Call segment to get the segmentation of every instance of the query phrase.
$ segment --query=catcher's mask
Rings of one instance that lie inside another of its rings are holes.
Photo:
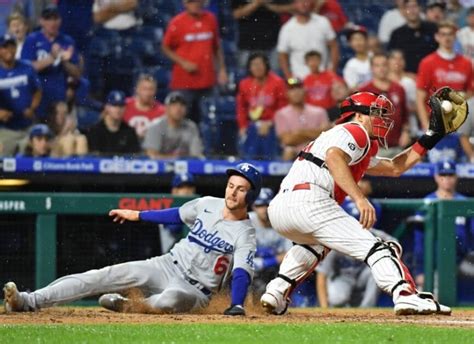
[[[393,105],[389,99],[383,95],[379,95],[369,92],[357,92],[346,98],[341,104],[340,108],[341,116],[336,120],[336,124],[340,124],[345,122],[357,112],[371,117],[372,132],[372,136],[377,139],[380,145],[387,148],[387,136],[394,124],[394,120],[390,117],[394,114],[394,109]]]

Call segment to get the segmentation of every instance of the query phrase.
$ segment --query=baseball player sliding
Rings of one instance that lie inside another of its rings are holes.
[[[467,108],[465,100],[450,88],[442,88],[429,100],[432,111],[429,130],[413,145],[391,159],[380,158],[376,156],[380,144],[386,146],[386,137],[393,125],[392,115],[394,111],[392,103],[384,96],[366,92],[358,92],[348,97],[341,103],[340,116],[333,128],[323,133],[315,140],[309,143],[299,155],[281,184],[279,193],[271,202],[268,210],[271,223],[274,229],[295,243],[283,259],[277,277],[270,282],[261,298],[261,304],[267,312],[280,315],[286,311],[292,290],[310,274],[331,249],[367,263],[378,286],[393,297],[394,308],[396,315],[421,314],[450,314],[452,309],[438,303],[431,294],[418,292],[411,275],[401,259],[401,248],[396,244],[376,239],[367,229],[371,228],[376,220],[375,210],[356,184],[366,174],[380,176],[399,176],[420,161],[427,151],[448,133],[457,130],[467,117]],[[347,194],[352,198],[360,212],[359,222],[344,211],[339,205]],[[452,103],[455,108],[446,110],[445,101]]]
[[[42,308],[73,301],[89,296],[112,292],[116,293],[102,295],[98,301],[103,307],[115,311],[125,311],[132,301],[117,292],[130,288],[137,287],[148,293],[142,302],[154,310],[168,313],[183,312],[204,308],[208,305],[212,294],[218,291],[228,277],[232,275],[231,306],[223,312],[227,315],[245,315],[243,304],[254,272],[253,259],[256,248],[255,230],[248,217],[247,208],[258,196],[261,186],[261,175],[255,167],[244,162],[236,167],[227,170],[228,179],[224,199],[211,197],[199,198],[186,203],[179,208],[149,211],[140,211],[116,209],[109,212],[116,222],[135,221],[145,221],[163,224],[187,224],[190,228],[189,234],[175,245],[168,254],[142,261],[129,262],[60,278],[44,288],[31,292],[19,292],[14,282],[7,282],[4,288],[5,298],[5,308],[7,312],[33,311]]]

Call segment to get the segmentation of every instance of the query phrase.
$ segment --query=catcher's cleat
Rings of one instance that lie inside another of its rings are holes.
[[[129,300],[121,295],[116,293],[111,293],[113,294],[105,294],[100,297],[98,301],[100,305],[101,306],[109,310],[116,312],[123,312],[126,304],[127,304]]]
[[[267,292],[262,295],[260,302],[266,313],[276,315],[282,315],[287,311],[289,304],[289,299],[284,299],[283,295],[279,298],[273,294],[268,292]]]
[[[21,296],[19,292],[15,283],[13,282],[7,282],[4,286],[3,290],[4,292],[4,306],[6,313],[19,312],[24,311],[24,301]]]
[[[419,294],[403,295],[399,295],[396,300],[395,304],[394,309],[396,315],[428,315],[432,314],[447,315],[451,315],[451,308],[447,306],[439,304],[439,302],[435,300],[431,293],[417,293]]]

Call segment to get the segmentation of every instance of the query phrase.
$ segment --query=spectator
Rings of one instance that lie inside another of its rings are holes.
[[[149,158],[154,159],[179,158],[182,157],[203,157],[203,146],[197,125],[191,120],[186,118],[187,103],[185,98],[179,91],[169,93],[165,100],[166,110],[165,115],[161,117],[154,123],[147,130],[143,144],[144,149]]]
[[[23,157],[40,158],[49,157],[51,150],[51,145],[52,133],[47,125],[43,124],[37,124],[32,126],[29,132],[29,140],[27,145],[23,154],[19,154],[18,157]]]
[[[378,37],[381,43],[384,45],[388,44],[392,33],[394,30],[402,26],[406,23],[405,12],[405,0],[394,0],[396,7],[392,9],[385,12],[382,17],[379,23],[378,32]]]
[[[125,101],[125,94],[120,91],[112,91],[108,94],[102,115],[102,120],[90,128],[87,134],[87,140],[89,144],[89,151],[94,154],[105,156],[118,155],[132,155],[140,152],[138,139],[133,128],[129,127],[123,120]]]
[[[467,13],[467,26],[460,29],[457,33],[457,38],[460,43],[462,47],[463,53],[466,57],[470,58],[472,63],[474,64],[474,6],[470,7]]]
[[[239,138],[241,145],[241,153],[244,158],[264,158],[271,159],[275,157],[278,152],[278,143],[274,129],[274,120],[275,112],[286,104],[285,89],[285,84],[283,80],[270,70],[270,65],[267,56],[261,53],[253,53],[248,60],[247,66],[248,76],[240,82],[236,101],[237,111],[237,120],[239,128]]]
[[[392,50],[397,49],[403,52],[406,63],[406,71],[415,74],[417,73],[419,62],[426,56],[436,50],[437,44],[434,38],[434,34],[436,33],[436,25],[432,23],[422,20],[421,15],[421,10],[417,0],[405,0],[405,14],[407,22],[406,24],[393,31],[388,46],[388,50]]]
[[[356,25],[348,29],[347,39],[351,48],[353,49],[355,56],[349,59],[346,63],[343,69],[343,76],[346,83],[350,90],[353,91],[357,90],[360,85],[370,80],[372,76],[371,71],[370,59],[368,47],[368,36],[367,29],[364,27]]]
[[[427,56],[421,61],[417,78],[417,107],[419,119],[423,130],[428,128],[429,119],[426,104],[427,99],[434,90],[444,86],[448,86],[458,91],[467,92],[467,99],[473,94],[474,86],[472,64],[470,60],[463,56],[455,53],[454,48],[457,28],[454,23],[447,21],[439,23],[435,38],[439,45],[438,50]]]
[[[287,251],[291,248],[292,244],[289,240],[284,238],[274,231],[268,217],[268,207],[274,196],[274,192],[269,188],[262,188],[257,198],[252,207],[253,211],[249,213],[249,217],[256,231],[257,249],[254,260],[255,270],[255,275],[253,281],[253,297],[254,303],[258,301],[265,290],[266,285],[278,272],[278,267]]]
[[[105,29],[121,31],[130,29],[134,27],[138,24],[138,20],[135,16],[134,12],[138,5],[138,0],[94,0],[92,11],[93,11],[93,19],[96,24],[101,24]]]
[[[160,225],[160,235],[161,253],[163,254],[169,252],[172,247],[181,239],[185,237],[188,232],[185,225],[181,224],[170,224],[166,225]],[[172,183],[171,195],[182,197],[190,197],[196,195],[195,177],[190,173],[178,173],[173,176]]]
[[[316,51],[310,51],[305,54],[305,61],[310,71],[310,73],[303,81],[306,93],[306,102],[311,105],[318,106],[328,110],[336,105],[337,101],[333,96],[332,90],[340,84],[344,84],[344,80],[336,74],[330,70],[322,71],[320,70],[321,58],[321,54]]]
[[[436,200],[461,200],[466,199],[465,195],[461,194],[456,191],[457,185],[456,165],[454,161],[447,160],[437,164],[437,166],[434,178],[437,188],[434,192],[427,195],[424,199],[427,203]],[[455,220],[456,242],[456,260],[458,264],[473,250],[474,224],[473,220],[459,215]],[[415,264],[414,275],[417,286],[423,290],[424,280],[424,232],[420,227],[414,231],[414,252]],[[417,214],[422,216],[424,214]]]
[[[339,50],[336,39],[336,35],[328,19],[318,14],[312,13],[314,0],[294,0],[295,15],[287,22],[282,27],[279,34],[277,49],[279,56],[280,67],[286,79],[293,77],[304,78],[309,73],[309,69],[305,64],[304,57],[307,51],[314,50],[320,52],[322,57],[321,69],[323,70],[328,68],[335,72],[339,62]]]
[[[302,82],[298,79],[290,79],[287,81],[288,89],[287,93],[289,104],[277,112],[275,116],[275,120],[276,132],[283,147],[282,160],[293,160],[308,142],[313,140],[318,137],[321,132],[328,128],[329,122],[327,112],[323,108],[310,105],[305,102],[305,90]]]
[[[315,7],[314,12],[318,14],[326,17],[330,22],[334,31],[338,33],[344,28],[348,20],[341,6],[337,0],[315,0]]]
[[[406,105],[406,97],[404,89],[399,83],[393,82],[388,78],[388,57],[384,54],[376,54],[371,59],[371,68],[373,77],[370,81],[359,88],[359,91],[365,91],[385,95],[393,104],[395,108],[393,115],[391,117],[394,121],[393,127],[389,132],[386,138],[387,148],[380,147],[378,155],[383,156],[394,156],[410,143],[410,138],[408,118],[408,113]]]
[[[328,114],[330,122],[335,122],[340,116],[340,103],[349,96],[350,92],[347,86],[344,82],[337,82],[332,85],[331,92],[331,98],[335,100],[335,105],[327,109]]]
[[[458,129],[460,143],[466,157],[469,162],[474,163],[474,148],[471,142],[470,138],[474,136],[474,116],[472,114],[468,117],[464,124]],[[471,112],[474,108],[474,97],[471,97],[468,101],[468,106]]]
[[[410,137],[417,137],[419,128],[416,112],[416,82],[405,70],[405,60],[403,54],[400,50],[392,50],[388,56],[388,64],[389,72],[388,77],[390,81],[398,83],[404,88],[405,92],[407,105],[406,105],[409,116]]]
[[[270,61],[273,69],[276,69],[278,65],[275,47],[277,42],[279,29],[281,25],[280,13],[290,12],[292,8],[291,0],[279,0],[275,1],[261,0],[232,0],[231,4],[233,12],[233,17],[237,20],[238,32],[238,60],[240,68],[245,68],[249,57],[253,53],[259,51],[270,57]]]
[[[14,12],[8,16],[7,21],[8,33],[15,38],[17,47],[16,52],[16,56],[15,54],[16,59],[20,59],[22,50],[28,31],[28,25],[26,19],[22,14],[17,12]]]
[[[40,82],[36,73],[32,66],[24,61],[15,59],[16,47],[15,39],[10,35],[0,36],[0,156],[12,156],[15,152],[19,143],[27,137],[28,128],[32,123],[35,118],[35,114],[41,100],[42,95]]]
[[[51,103],[58,101],[64,101],[66,97],[67,76],[71,76],[75,78],[79,78],[81,74],[81,70],[79,66],[79,57],[76,51],[74,42],[69,36],[62,34],[59,30],[61,24],[61,20],[57,8],[53,6],[48,6],[42,12],[40,22],[41,30],[33,32],[27,36],[23,48],[21,57],[32,62],[33,66],[38,73],[43,87],[43,97],[38,112],[38,118],[45,121],[47,110]]]
[[[33,5],[33,1],[23,0],[2,0],[0,3],[0,35],[3,35],[7,33],[8,25],[8,18],[11,14],[16,13],[20,13],[24,15],[31,14]]]
[[[187,100],[189,117],[196,123],[200,123],[200,104],[202,99],[211,96],[213,88],[216,82],[214,61],[215,57],[218,62],[218,83],[224,86],[228,81],[223,52],[219,37],[217,20],[211,12],[203,10],[204,0],[183,0],[185,11],[172,18],[166,30],[162,44],[162,49],[165,55],[173,61],[173,66],[170,87],[174,90],[180,90]]]
[[[425,19],[429,22],[436,24],[446,19],[446,5],[445,1],[441,0],[429,0],[426,5],[425,15]]]
[[[86,137],[77,130],[77,122],[68,111],[67,103],[62,101],[53,104],[51,118],[49,121],[54,137],[52,144],[51,156],[58,157],[82,156],[87,154],[88,150],[88,145]]]
[[[145,136],[148,126],[156,119],[164,114],[165,108],[163,104],[156,100],[157,87],[157,83],[153,76],[146,74],[141,74],[136,82],[135,95],[126,99],[124,119],[127,124],[135,129],[137,136],[142,140]]]

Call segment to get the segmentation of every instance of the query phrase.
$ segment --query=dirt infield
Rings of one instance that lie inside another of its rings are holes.
[[[42,310],[37,312],[6,314],[1,309],[0,318],[0,324],[152,324],[156,323],[163,324],[219,323],[240,324],[264,324],[283,323],[290,324],[313,323],[317,324],[332,323],[355,323],[404,324],[444,327],[474,328],[474,310],[454,310],[452,316],[394,316],[392,309],[383,308],[375,309],[339,309],[323,310],[318,308],[310,309],[291,309],[285,316],[272,316],[264,314],[259,307],[252,305],[247,305],[247,317],[231,317],[223,316],[222,312],[226,307],[228,301],[223,299],[213,301],[209,308],[198,314],[179,314],[175,315],[157,314],[114,313],[101,308],[91,307],[56,307]]]

